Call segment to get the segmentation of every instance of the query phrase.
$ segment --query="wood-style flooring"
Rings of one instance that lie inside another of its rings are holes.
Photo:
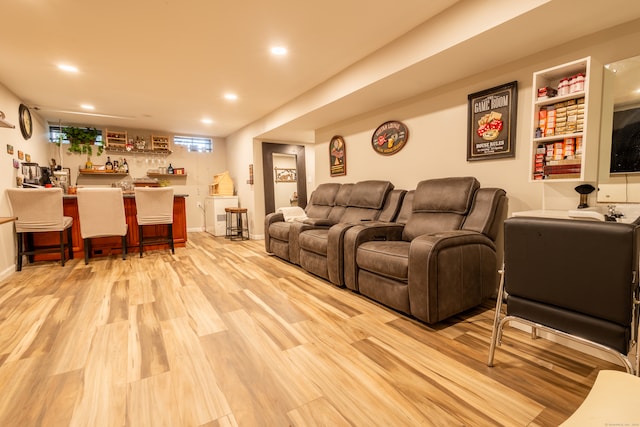
[[[580,404],[592,386],[598,370],[623,368],[543,339],[531,340],[527,333],[508,327],[493,368],[486,367],[493,315],[491,303],[435,326],[419,323],[344,289],[340,289],[264,252],[263,241],[230,241],[203,233],[190,233],[186,248],[145,253],[144,259],[132,254],[125,261],[115,256],[91,259],[88,267],[78,258],[62,266],[54,262],[30,264],[0,283],[0,426],[493,426],[555,426],[567,418]]]

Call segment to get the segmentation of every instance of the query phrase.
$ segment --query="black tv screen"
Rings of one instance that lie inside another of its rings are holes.
[[[610,174],[636,173],[640,173],[640,108],[633,108],[627,110],[614,112],[613,121],[612,144],[610,170]]]

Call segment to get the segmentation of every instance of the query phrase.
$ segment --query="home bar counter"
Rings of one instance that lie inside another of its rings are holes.
[[[76,195],[64,195],[63,200],[63,206],[64,216],[73,217],[72,234],[74,258],[84,258],[84,243],[81,235],[77,199]],[[186,213],[186,200],[187,194],[175,194],[173,209],[173,238],[175,247],[184,247],[187,240]],[[128,225],[127,242],[127,251],[129,253],[139,253],[139,238],[135,199],[134,194],[123,194],[126,221]],[[93,238],[91,246],[92,250],[91,257],[96,257],[121,253],[121,239],[118,235],[113,237]],[[33,242],[35,247],[59,245],[59,239],[57,231],[48,233],[34,233]],[[143,229],[145,239],[166,236],[167,232],[167,225],[161,225],[153,226],[149,225]],[[35,256],[34,261],[43,260],[56,260],[60,258],[59,253],[44,253]],[[170,245],[166,244],[145,244],[145,251],[159,249],[168,249]]]

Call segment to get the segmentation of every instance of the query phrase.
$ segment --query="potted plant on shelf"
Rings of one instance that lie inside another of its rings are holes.
[[[68,126],[64,128],[64,133],[70,144],[68,151],[72,153],[87,154],[87,159],[86,168],[90,170],[92,164],[90,159],[93,152],[93,147],[95,144],[98,134],[98,130],[95,128],[85,128]],[[97,156],[101,155],[103,151],[103,145],[97,145]]]

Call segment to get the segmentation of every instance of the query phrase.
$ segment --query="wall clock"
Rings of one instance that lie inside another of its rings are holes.
[[[28,107],[24,104],[20,104],[19,109],[19,121],[21,132],[25,140],[28,140],[32,136],[33,128],[32,118]]]

